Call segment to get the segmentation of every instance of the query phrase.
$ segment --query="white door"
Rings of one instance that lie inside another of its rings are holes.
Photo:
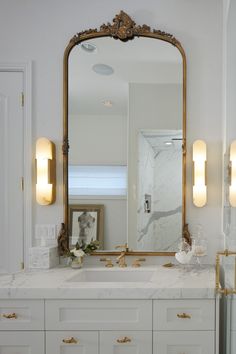
[[[98,332],[94,331],[51,331],[46,332],[46,354],[99,354],[98,348],[99,344],[98,337]]]
[[[1,72],[0,73],[0,241],[1,245],[0,250],[0,272],[15,272],[20,270],[23,262],[23,195],[22,184],[23,172],[23,151],[24,147],[23,142],[23,107],[22,103],[23,81],[23,72]]]
[[[152,354],[152,332],[150,331],[105,331],[100,333],[100,353],[103,354]]]
[[[44,332],[35,332],[31,331],[27,332],[26,331],[10,332],[4,331],[0,333],[0,353],[3,354],[44,354]]]
[[[153,332],[153,354],[215,354],[215,336],[214,331],[162,331],[158,332]]]

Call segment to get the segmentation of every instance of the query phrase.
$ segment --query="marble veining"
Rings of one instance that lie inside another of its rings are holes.
[[[145,266],[138,270],[130,267],[126,268],[131,271],[154,270],[155,274],[151,282],[114,283],[116,282],[102,283],[69,282],[69,279],[81,271],[72,269],[68,267],[64,267],[38,271],[36,270],[27,271],[9,275],[0,275],[0,298],[3,299],[27,299],[38,299],[42,298],[49,299],[159,299],[204,298],[215,298],[215,271],[213,266],[209,266],[199,269],[193,266],[183,267],[177,265],[171,268],[165,268],[161,266]],[[106,271],[116,271],[121,269],[114,268]],[[101,267],[93,268],[89,267],[96,272]]]
[[[171,147],[166,147],[159,142],[160,137],[154,135],[150,137],[141,132],[139,135],[139,149],[138,172],[138,194],[137,217],[137,248],[141,250],[146,249],[153,249],[165,251],[176,251],[181,238],[182,230],[182,139],[172,142]],[[151,207],[149,213],[145,212],[144,203],[146,194],[150,195],[151,199]]]

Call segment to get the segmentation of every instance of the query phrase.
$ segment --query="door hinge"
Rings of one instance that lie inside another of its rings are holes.
[[[22,261],[20,265],[22,270],[24,270],[24,262]]]
[[[24,191],[24,177],[21,177],[21,190]]]
[[[25,99],[24,97],[24,93],[22,91],[21,96],[21,106],[24,107],[24,103]]]

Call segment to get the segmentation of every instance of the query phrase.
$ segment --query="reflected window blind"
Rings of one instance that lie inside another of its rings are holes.
[[[82,195],[90,195],[97,196],[95,195],[114,196],[126,196],[127,192],[127,166],[88,166],[84,165],[80,166],[70,165],[69,168],[68,182],[69,184],[69,195],[75,195],[73,196]]]

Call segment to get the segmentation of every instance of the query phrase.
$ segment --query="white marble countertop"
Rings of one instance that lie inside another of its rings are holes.
[[[165,268],[161,266],[145,266],[137,270],[134,268],[125,268],[131,271],[154,270],[155,273],[150,282],[102,282],[88,282],[90,283],[67,281],[81,271],[67,267],[55,268],[49,270],[31,271],[26,271],[15,274],[7,275],[0,275],[0,298],[3,299],[102,299],[144,299],[201,298],[215,298],[215,271],[213,266],[204,266],[204,268],[198,269],[192,265],[185,268],[179,266],[175,266],[171,268]],[[107,271],[116,271],[120,268],[111,268],[111,270],[106,268],[91,268],[87,267],[83,269],[88,269],[96,271],[100,269]]]

